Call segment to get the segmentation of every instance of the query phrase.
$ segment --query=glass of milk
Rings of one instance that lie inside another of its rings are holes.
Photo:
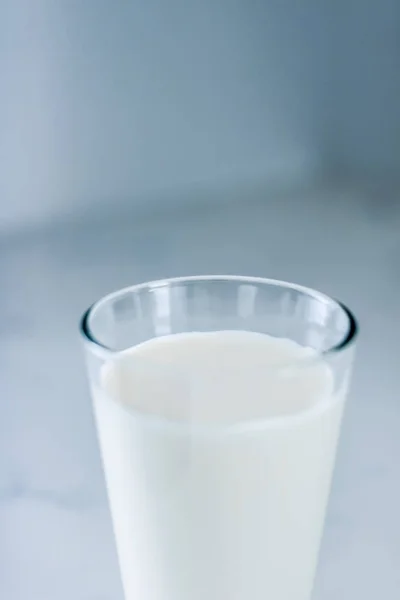
[[[311,593],[358,327],[353,316],[346,306],[316,291],[298,285],[259,278],[227,276],[205,276],[165,280],[137,285],[110,294],[93,305],[83,317],[81,328],[84,341],[97,428],[126,600],[309,600]]]

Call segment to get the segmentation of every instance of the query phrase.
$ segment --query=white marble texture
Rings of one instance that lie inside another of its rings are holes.
[[[111,289],[148,279],[187,274],[212,273],[250,274],[293,280],[322,289],[349,304],[360,320],[361,332],[354,382],[342,437],[315,593],[315,600],[396,598],[400,587],[400,469],[400,401],[399,394],[400,202],[394,193],[380,195],[371,192],[323,190],[282,197],[254,193],[240,202],[185,208],[174,212],[109,219],[85,224],[72,224],[0,238],[0,269],[2,289],[0,296],[0,594],[1,600],[122,600],[122,595],[78,332],[78,319],[86,306]]]

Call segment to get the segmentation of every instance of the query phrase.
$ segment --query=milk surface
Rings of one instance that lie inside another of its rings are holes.
[[[103,366],[100,382],[93,390],[94,405],[126,600],[309,600],[311,592],[345,395],[334,394],[332,373],[329,367],[310,350],[291,341],[250,332],[224,331],[220,332],[180,334],[153,339],[119,354]]]

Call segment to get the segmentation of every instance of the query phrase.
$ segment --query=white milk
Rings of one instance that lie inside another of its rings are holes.
[[[290,341],[255,333],[226,331],[222,332],[181,334],[151,340],[122,353],[103,367],[100,388],[94,388],[94,404],[126,600],[308,600],[311,592],[343,405],[343,395],[334,395],[331,369],[308,350]]]

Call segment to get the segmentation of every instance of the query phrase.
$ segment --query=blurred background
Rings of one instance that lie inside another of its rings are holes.
[[[91,302],[112,289],[149,279],[200,273],[236,273],[289,279],[321,289],[349,304],[359,318],[362,330],[352,395],[343,434],[315,594],[316,599],[395,597],[400,583],[400,486],[396,456],[400,455],[398,386],[400,263],[400,4],[395,0],[230,0],[196,2],[177,0],[0,0],[0,283],[0,596],[6,600],[43,599],[111,600],[122,598],[108,511],[86,384],[77,326],[80,315]]]

